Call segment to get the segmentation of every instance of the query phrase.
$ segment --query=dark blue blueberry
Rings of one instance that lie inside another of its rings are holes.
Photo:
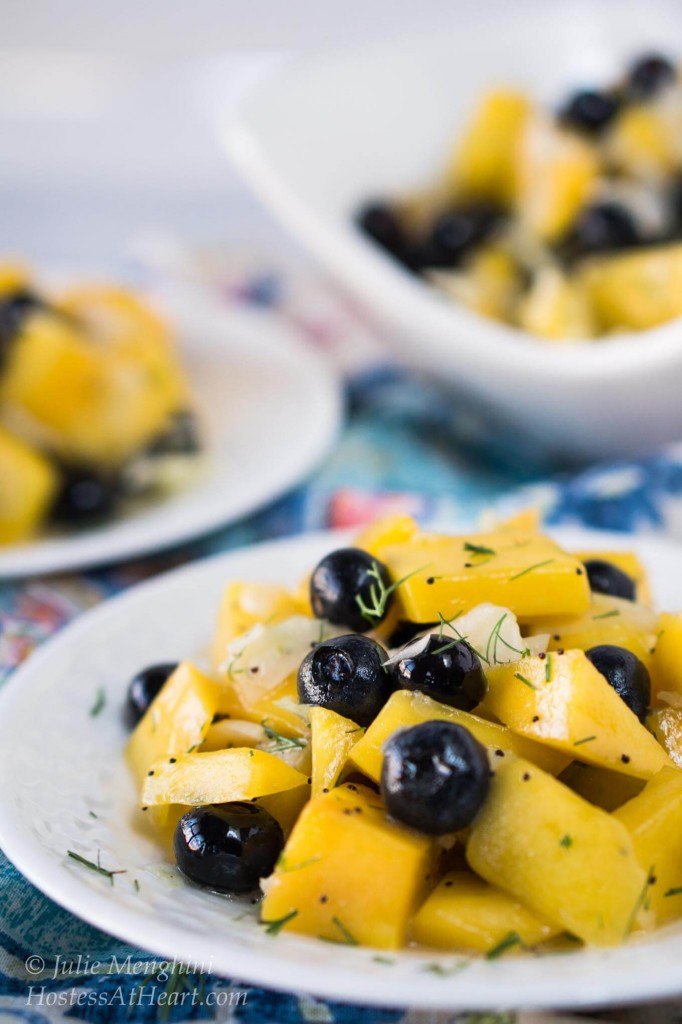
[[[406,620],[400,620],[395,627],[388,638],[387,642],[388,648],[399,648],[404,646],[420,634],[423,633],[428,629],[438,625],[438,622],[422,623],[416,623]]]
[[[393,599],[389,574],[385,566],[367,552],[357,548],[342,548],[331,553],[321,560],[313,572],[310,583],[310,597],[312,609],[316,617],[358,632],[365,632],[379,624],[385,617],[391,606]]]
[[[486,684],[479,658],[465,642],[431,633],[428,638],[428,645],[423,652],[396,662],[392,669],[396,688],[420,691],[437,701],[466,711],[471,710],[479,704],[485,694]]]
[[[430,835],[438,835],[457,831],[470,825],[483,806],[490,786],[490,769],[486,749],[462,726],[451,722],[431,721],[398,731],[385,743],[381,782],[381,792],[387,811],[394,819],[411,828]]]
[[[379,202],[372,202],[363,207],[356,216],[356,222],[360,229],[383,249],[403,263],[410,263],[410,255],[411,245],[396,213],[387,203]]]
[[[566,242],[567,251],[571,257],[580,257],[596,253],[607,252],[631,247],[636,245],[642,240],[636,224],[628,209],[619,202],[606,201],[585,208],[579,215]]]
[[[0,366],[4,361],[11,344],[19,333],[27,317],[32,313],[43,308],[43,303],[34,293],[25,289],[21,289],[0,297]]]
[[[353,634],[324,641],[316,646],[306,657],[300,667],[298,675],[298,695],[301,703],[330,709],[364,727],[370,725],[390,696],[393,688],[391,675],[384,667],[386,653],[379,644],[367,637]]]
[[[187,877],[197,884],[222,893],[238,894],[253,891],[261,879],[271,874],[284,845],[284,839],[281,826],[269,812],[253,803],[235,802],[194,808],[180,818],[174,834],[174,851],[178,867]]]
[[[134,727],[141,719],[168,679],[177,667],[177,663],[161,663],[147,667],[136,675],[129,684],[126,705],[126,717],[130,726]]]
[[[435,223],[420,252],[420,262],[423,267],[429,267],[446,269],[457,267],[478,246],[487,240],[498,225],[501,214],[499,209],[484,203],[474,203],[445,212]]]
[[[647,100],[653,98],[661,89],[670,84],[676,79],[676,69],[672,62],[662,55],[654,53],[642,56],[633,64],[629,72],[627,82],[627,94],[634,99]]]
[[[607,93],[590,90],[584,90],[574,94],[559,112],[558,116],[560,121],[568,126],[593,135],[598,135],[612,122],[618,111],[618,101],[614,96]]]
[[[93,471],[70,468],[63,469],[61,484],[52,511],[52,519],[60,524],[79,525],[89,525],[98,522],[112,514],[120,495],[119,482],[112,476],[103,476]]]
[[[584,563],[590,587],[593,592],[612,596],[631,601],[635,601],[636,593],[636,588],[634,580],[622,570],[612,563],[601,559],[591,559]]]
[[[603,676],[642,723],[644,723],[649,709],[651,698],[651,686],[649,673],[645,665],[630,650],[614,645],[600,645],[586,651],[586,656],[594,666]]]

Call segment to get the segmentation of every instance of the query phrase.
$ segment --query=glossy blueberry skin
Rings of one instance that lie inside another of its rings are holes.
[[[160,663],[148,667],[138,673],[129,684],[126,703],[126,718],[130,726],[134,728],[147,711],[152,702],[158,694],[167,680],[177,667],[177,663]]]
[[[32,313],[43,308],[43,303],[38,297],[28,290],[20,289],[3,297],[0,301],[0,366],[1,366],[13,341],[20,331],[26,318]]]
[[[435,222],[420,254],[420,262],[422,266],[446,269],[456,267],[477,247],[488,239],[499,223],[500,211],[489,204],[477,203],[455,209],[444,214]]]
[[[480,660],[465,642],[453,643],[451,638],[430,634],[428,646],[424,652],[397,662],[391,667],[396,688],[420,691],[437,701],[468,712],[478,705],[485,694],[486,684]]]
[[[372,588],[376,590],[378,583],[371,573],[378,571],[385,587],[389,588],[391,584],[388,571],[384,565],[365,551],[357,548],[343,548],[332,552],[320,561],[312,574],[310,585],[310,601],[315,616],[357,632],[366,632],[382,622],[392,605],[393,593],[387,600],[382,615],[369,618],[364,616],[358,604],[358,596],[368,609],[374,607]]]
[[[560,121],[568,126],[593,135],[598,135],[612,122],[618,112],[619,104],[615,97],[606,93],[590,90],[584,90],[574,94],[558,115]]]
[[[404,263],[410,263],[410,243],[396,213],[389,204],[380,201],[368,203],[356,215],[356,223],[360,229],[385,251]]]
[[[328,708],[364,727],[369,726],[389,698],[393,690],[392,677],[382,664],[388,656],[379,644],[369,638],[353,634],[324,641],[316,646],[306,657],[300,667],[298,675],[298,694],[300,703]]]
[[[236,802],[193,808],[179,819],[174,836],[174,850],[178,868],[193,882],[221,893],[238,894],[253,891],[261,879],[271,874],[284,845],[284,839],[281,826],[269,812],[253,803]]]
[[[566,243],[568,253],[573,259],[595,253],[608,252],[636,246],[641,240],[639,232],[632,216],[625,206],[616,202],[606,201],[588,207],[579,215],[571,231]]]
[[[656,53],[645,55],[638,59],[630,69],[627,82],[627,94],[633,99],[647,100],[653,98],[661,89],[675,80],[676,76],[676,70],[674,66],[666,57]]]
[[[599,593],[631,601],[635,601],[636,593],[635,582],[630,576],[612,563],[599,559],[587,560],[584,564],[591,590],[595,593]]]
[[[62,482],[52,512],[52,519],[59,523],[75,525],[86,525],[97,522],[111,515],[120,496],[118,482],[113,478],[103,477],[93,471],[69,468],[62,471]]]
[[[490,770],[486,749],[462,726],[451,722],[431,721],[398,731],[385,743],[381,782],[381,792],[387,811],[394,819],[411,828],[430,835],[439,835],[456,831],[470,825],[484,804],[490,785]]]
[[[394,649],[402,647],[406,645],[420,634],[424,633],[428,629],[438,625],[438,622],[420,623],[415,623],[408,620],[400,620],[388,638],[387,644],[389,648]]]
[[[640,721],[644,723],[649,709],[651,698],[651,686],[649,673],[646,667],[636,656],[626,649],[613,645],[600,645],[586,651],[586,656],[594,666],[605,678]]]

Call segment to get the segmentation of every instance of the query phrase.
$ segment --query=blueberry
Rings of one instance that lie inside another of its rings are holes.
[[[457,831],[470,825],[482,807],[488,793],[490,782],[490,770],[486,749],[463,727],[451,722],[429,721],[397,732],[385,743],[380,790],[388,813],[396,820],[420,832],[436,835]]]
[[[63,471],[61,484],[52,511],[52,517],[56,522],[74,525],[88,525],[104,519],[114,511],[119,494],[118,482],[113,476],[107,477],[86,469],[67,468]]]
[[[177,667],[177,663],[160,663],[148,667],[138,673],[129,684],[126,705],[126,717],[130,726],[134,727],[144,715],[153,701],[160,691],[167,680]]]
[[[428,645],[423,652],[399,661],[392,666],[396,688],[420,691],[437,701],[467,711],[471,710],[479,704],[485,694],[486,684],[479,658],[465,642],[430,634],[428,638]]]
[[[423,266],[446,269],[458,266],[475,248],[488,239],[498,224],[501,212],[495,207],[482,203],[474,203],[447,211],[435,223],[424,244],[419,260]]]
[[[0,363],[2,363],[10,345],[20,331],[27,317],[33,312],[43,308],[43,302],[33,293],[26,289],[21,289],[0,297]]]
[[[379,202],[372,202],[363,207],[356,216],[356,222],[360,229],[382,248],[402,262],[409,262],[410,243],[396,213],[387,203]]]
[[[595,135],[601,133],[613,120],[618,110],[618,101],[614,96],[607,93],[590,90],[584,90],[574,94],[559,112],[558,117],[561,122],[570,127]]]
[[[644,664],[631,652],[624,648],[613,645],[600,645],[586,651],[586,656],[594,666],[605,678],[641,722],[645,722],[651,699],[651,688],[649,672]]]
[[[346,627],[357,632],[365,632],[379,624],[385,617],[391,606],[393,599],[389,574],[385,566],[366,552],[357,548],[342,548],[331,553],[321,560],[313,572],[310,583],[310,598],[313,611],[316,617],[326,619],[333,624]]]
[[[420,634],[433,627],[438,625],[438,622],[420,623],[416,623],[406,620],[400,620],[395,627],[388,638],[387,643],[388,647],[393,649],[403,647]]]
[[[669,59],[659,54],[654,53],[642,56],[632,66],[629,72],[627,82],[627,94],[634,99],[646,100],[650,99],[664,87],[676,80],[676,69]]]
[[[637,226],[632,216],[625,206],[612,200],[586,207],[579,215],[566,241],[567,249],[571,256],[575,257],[627,248],[637,245],[641,240]]]
[[[635,601],[636,593],[635,582],[631,577],[611,562],[598,559],[591,559],[584,563],[590,587],[593,592],[612,596],[631,601]]]
[[[234,894],[249,892],[256,888],[260,879],[271,874],[284,845],[284,838],[280,825],[270,813],[253,803],[235,802],[193,808],[181,817],[176,827],[174,837],[174,850],[178,868],[193,882],[219,892]]]
[[[298,675],[298,695],[301,703],[330,709],[364,727],[371,723],[389,698],[393,689],[391,676],[383,664],[386,659],[386,653],[379,644],[367,637],[354,634],[324,641],[316,646],[306,657],[300,667]]]

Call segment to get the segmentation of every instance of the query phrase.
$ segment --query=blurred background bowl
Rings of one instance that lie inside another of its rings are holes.
[[[366,199],[397,194],[428,182],[439,170],[475,100],[486,87],[497,84],[517,85],[542,101],[554,104],[571,88],[612,79],[628,59],[651,49],[682,57],[682,10],[677,0],[659,0],[653,3],[576,3],[519,9],[518,4],[440,27],[286,64],[248,92],[237,111],[223,117],[218,130],[234,163],[275,215],[372,314],[399,352],[412,365],[429,372],[504,421],[509,431],[531,436],[558,459],[581,460],[643,452],[682,436],[682,321],[589,344],[547,344],[517,329],[477,316],[410,275],[356,230],[352,215]]]

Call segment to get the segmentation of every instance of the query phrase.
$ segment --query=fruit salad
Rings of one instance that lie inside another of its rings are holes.
[[[0,263],[0,525],[0,545],[27,540],[48,527],[84,527],[100,521],[119,510],[125,501],[143,494],[155,494],[179,485],[200,446],[188,388],[167,326],[145,303],[124,288],[84,284],[50,295],[40,291],[23,267]]]
[[[656,327],[682,314],[682,84],[678,67],[662,54],[647,54],[634,61],[617,81],[573,93],[549,110],[515,89],[494,89],[482,97],[437,180],[417,194],[368,202],[357,214],[358,227],[396,260],[453,299],[478,313],[551,341],[584,340]]]
[[[455,536],[423,532],[410,517],[392,517],[368,527],[352,544],[329,552],[297,588],[235,580],[225,588],[209,659],[147,666],[130,682],[126,711],[132,730],[125,757],[138,785],[140,812],[189,882],[220,893],[251,896],[267,934],[297,933],[331,942],[393,951],[409,944],[487,956],[589,946],[610,947],[682,915],[682,613],[659,614],[653,609],[644,568],[633,552],[565,551],[538,530],[534,515],[525,514],[486,532]]]

